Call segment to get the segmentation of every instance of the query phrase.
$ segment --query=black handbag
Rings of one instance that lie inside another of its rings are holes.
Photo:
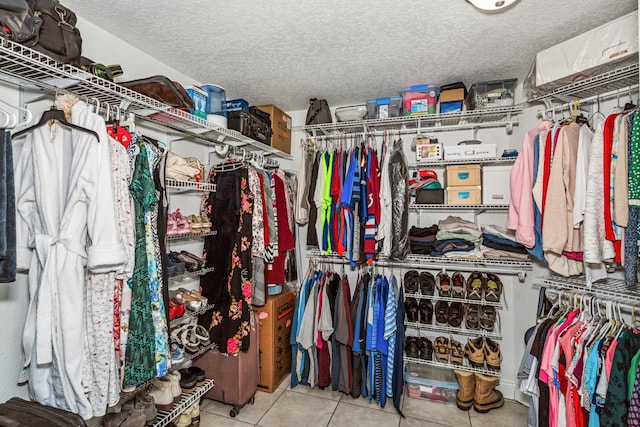
[[[329,123],[332,123],[332,117],[330,109],[326,100],[325,99],[311,98],[310,101],[310,105],[307,112],[306,125]]]
[[[44,54],[59,62],[75,65],[80,65],[82,45],[80,31],[76,28],[77,18],[74,12],[60,4],[59,0],[0,0],[0,24],[6,38],[24,45]]]

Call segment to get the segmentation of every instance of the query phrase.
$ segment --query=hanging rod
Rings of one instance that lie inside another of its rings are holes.
[[[621,311],[624,311],[629,314],[640,311],[640,304],[636,305],[633,305],[619,301],[619,300],[602,297],[596,295],[592,293],[576,290],[565,290],[550,288],[545,288],[545,294],[555,295],[559,298],[566,297],[571,297],[571,295],[587,296],[591,298],[591,303],[596,303],[602,306],[609,302],[613,302],[616,306],[620,307]],[[569,303],[573,302],[569,298]]]
[[[640,93],[636,92],[640,89],[640,84],[634,84],[624,88],[614,90],[601,94],[594,95],[584,98],[575,100],[579,105],[584,104],[588,104],[600,101],[602,101],[618,97],[618,98],[631,97],[631,91],[640,98]],[[554,104],[548,99],[541,99],[545,104],[544,114],[565,110],[572,110],[574,100],[560,104]]]

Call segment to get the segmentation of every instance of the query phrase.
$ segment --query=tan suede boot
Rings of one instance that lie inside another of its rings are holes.
[[[457,392],[457,399],[456,403],[458,408],[462,410],[466,411],[470,410],[473,405],[474,400],[475,384],[475,378],[473,372],[462,371],[458,370],[454,370],[455,375],[456,374],[460,388]]]
[[[498,377],[491,376],[475,373],[475,379],[474,408],[476,412],[485,413],[493,409],[502,407],[504,403],[504,399],[502,393],[494,388],[500,383]]]

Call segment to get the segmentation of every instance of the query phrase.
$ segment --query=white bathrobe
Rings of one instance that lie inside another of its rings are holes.
[[[119,244],[112,187],[110,152],[104,121],[90,110],[84,102],[77,102],[72,108],[72,123],[96,131],[100,137],[100,142],[90,134],[56,125],[52,127],[45,125],[29,133],[19,158],[16,171],[16,187],[18,268],[28,268],[30,300],[23,337],[24,362],[20,380],[28,380],[31,398],[41,403],[75,412],[87,419],[92,417],[92,409],[83,389],[82,370],[84,347],[84,310],[83,303],[86,269],[95,272],[107,272],[116,270],[127,261],[125,253]]]

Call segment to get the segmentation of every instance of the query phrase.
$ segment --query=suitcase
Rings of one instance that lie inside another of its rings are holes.
[[[269,121],[265,121],[255,115],[245,111],[240,110],[238,111],[231,111],[227,113],[227,127],[237,131],[248,137],[270,146],[270,142],[272,134],[272,129]]]
[[[13,397],[6,402],[0,405],[0,426],[5,427],[20,427],[27,426],[50,427],[86,427],[87,425],[84,419],[79,415],[60,409],[21,399],[22,398]]]
[[[229,416],[234,417],[239,413],[241,408],[248,403],[253,404],[259,381],[259,365],[258,324],[257,320],[253,323],[257,326],[250,333],[250,346],[247,352],[241,352],[236,356],[228,356],[215,350],[208,351],[194,361],[194,365],[204,370],[208,378],[214,379],[216,385],[202,397],[233,405]]]

